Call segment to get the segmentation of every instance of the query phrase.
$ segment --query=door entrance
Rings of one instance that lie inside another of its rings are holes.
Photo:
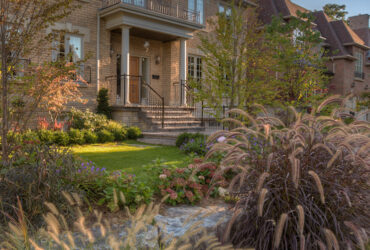
[[[141,103],[140,102],[140,58],[131,56],[130,59],[130,72],[129,82],[130,86],[129,89],[130,103],[137,104]]]

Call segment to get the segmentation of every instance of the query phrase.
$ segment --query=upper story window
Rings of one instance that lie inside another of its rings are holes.
[[[355,56],[357,60],[355,62],[355,77],[359,78],[363,78],[363,53],[357,52],[355,52],[354,55]]]
[[[219,13],[225,13],[225,15],[229,17],[230,15],[231,17],[232,11],[231,7],[225,4],[220,3],[219,6]]]
[[[121,2],[132,4],[137,6],[144,7],[145,5],[145,0],[124,0]]]
[[[65,59],[68,62],[78,63],[84,58],[83,51],[83,37],[79,35],[75,34],[66,34],[59,32],[54,35],[53,43],[52,60],[54,62],[61,59]],[[81,64],[77,74],[83,75],[84,64]]]
[[[204,5],[203,0],[188,0],[189,19],[189,20],[194,21],[198,21],[197,18],[199,18],[199,22],[201,24],[205,23],[204,22]],[[194,15],[195,13],[195,17]],[[197,13],[198,15],[196,15]],[[199,15],[199,17],[197,16]]]

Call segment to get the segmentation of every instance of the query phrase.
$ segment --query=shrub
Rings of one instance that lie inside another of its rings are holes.
[[[98,136],[93,132],[89,130],[83,130],[84,139],[85,143],[93,144],[98,142]]]
[[[131,175],[126,173],[122,171],[115,171],[107,178],[105,183],[101,182],[99,184],[104,193],[104,197],[99,200],[98,204],[105,204],[109,207],[111,211],[117,211],[120,207],[127,206],[133,209],[137,208],[139,204],[151,202],[153,197],[153,189],[143,182],[137,179],[135,175]],[[117,198],[120,198],[118,204],[117,202]]]
[[[157,177],[158,183],[156,183],[157,191],[163,196],[169,195],[168,199],[166,199],[166,203],[173,205],[180,204],[193,204],[198,201],[203,197],[207,195],[214,197],[218,195],[218,187],[225,187],[228,183],[225,177],[221,176],[214,177],[215,171],[217,167],[216,164],[211,162],[201,165],[202,160],[198,159],[194,159],[194,162],[185,168],[171,168],[167,166],[160,165],[159,167],[157,162],[154,168],[162,170]],[[218,180],[214,182],[214,185],[210,184],[212,179]]]
[[[102,88],[101,90],[100,88],[97,98],[97,104],[98,102],[97,109],[97,114],[101,114],[106,116],[109,119],[113,118],[112,117],[112,109],[109,104],[108,89],[104,88]]]
[[[127,130],[127,135],[128,139],[137,139],[142,137],[142,130],[141,132],[140,128],[133,126],[134,127],[129,127]]]
[[[43,129],[40,130],[39,129],[37,133],[39,138],[42,143],[49,145],[53,144],[55,139],[54,136],[54,131]]]
[[[72,128],[69,132],[68,132],[70,140],[70,144],[77,144],[81,145],[85,143],[84,138],[84,134],[81,130]]]
[[[54,140],[55,144],[62,146],[67,146],[69,144],[70,140],[69,134],[65,132],[61,131],[55,131],[54,134]]]
[[[96,114],[87,109],[87,110],[83,111],[73,108],[72,108],[70,112],[70,120],[71,128],[80,129],[80,130],[85,129],[96,131],[100,130],[106,125],[108,121],[106,117],[103,115]]]
[[[28,141],[29,142],[36,142],[40,141],[39,136],[37,132],[30,130],[28,130],[22,134],[22,141],[24,142]]]
[[[251,121],[252,127],[245,127],[243,122],[230,118],[226,120],[237,127],[229,131],[221,131],[211,136],[209,143],[216,143],[208,153],[207,157],[216,152],[226,153],[216,174],[222,174],[231,169],[236,175],[230,183],[229,190],[239,198],[233,217],[225,228],[220,227],[219,235],[224,242],[231,242],[237,247],[250,247],[258,249],[322,249],[326,248],[345,249],[364,248],[364,244],[367,240],[360,227],[369,228],[369,200],[367,194],[369,187],[369,175],[365,165],[369,160],[369,138],[366,134],[370,131],[368,123],[357,121],[347,126],[339,117],[324,117],[316,115],[315,111],[310,114],[299,114],[292,108],[295,121],[288,127],[276,118],[268,116],[267,112],[256,118],[240,110],[231,111],[243,119]],[[335,96],[321,103],[316,112],[319,114],[325,104],[343,101]]]
[[[98,138],[98,142],[102,143],[109,142],[113,142],[114,140],[115,139],[113,134],[107,130],[105,129],[102,130],[97,133]]]
[[[204,140],[205,141],[207,136],[199,133],[190,133],[186,132],[179,135],[176,140],[176,146],[179,148],[183,145],[190,141],[192,139],[194,140],[200,138]]]
[[[116,141],[122,141],[126,139],[126,134],[127,132],[125,128],[119,123],[113,121],[109,121],[105,128],[107,130],[113,134],[115,142]]]
[[[78,164],[72,155],[66,150],[62,150],[54,146],[50,146],[43,144],[25,144],[19,147],[14,151],[10,161],[10,167],[3,167],[0,176],[0,202],[2,211],[0,214],[0,221],[6,223],[10,218],[8,217],[16,218],[16,212],[15,207],[18,207],[17,203],[19,199],[28,222],[32,223],[34,227],[39,226],[42,216],[45,211],[44,202],[51,202],[62,207],[62,212],[68,215],[70,207],[64,205],[64,200],[62,197],[62,191],[73,192],[79,192],[76,188],[70,184],[70,180],[77,170]]]
[[[206,146],[206,139],[201,137],[198,137],[194,139],[190,139],[189,141],[183,143],[180,147],[181,150],[188,154],[193,153],[196,155],[200,156],[204,156],[205,155],[207,151]]]

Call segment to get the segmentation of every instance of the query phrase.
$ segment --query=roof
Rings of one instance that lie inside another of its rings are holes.
[[[303,12],[309,12],[308,10],[294,3],[289,0],[260,0],[259,2],[260,10],[261,8],[260,15],[261,18],[264,23],[270,23],[272,20],[272,16],[280,15],[280,14],[285,18],[293,17],[297,17],[297,13],[298,11]]]
[[[355,29],[353,30],[364,42],[367,46],[370,46],[370,29],[368,28],[363,28],[359,29]]]

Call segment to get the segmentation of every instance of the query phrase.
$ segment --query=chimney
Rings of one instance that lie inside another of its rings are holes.
[[[350,27],[354,30],[365,28],[369,28],[369,18],[370,16],[367,14],[363,14],[361,15],[353,16],[348,18],[349,23]]]

